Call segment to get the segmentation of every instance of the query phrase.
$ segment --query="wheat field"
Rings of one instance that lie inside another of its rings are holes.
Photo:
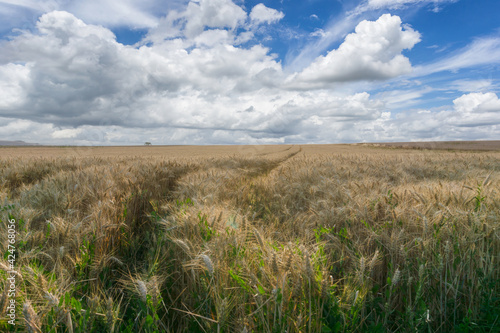
[[[0,248],[3,255],[0,264],[0,330],[8,332],[403,332],[500,332],[500,151],[485,152],[400,149],[354,145],[275,146],[143,147],[34,147],[0,148]],[[7,220],[16,220],[16,326],[9,325],[7,316],[8,238]]]

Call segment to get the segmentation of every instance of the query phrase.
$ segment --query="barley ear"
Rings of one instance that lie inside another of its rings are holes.
[[[255,227],[254,229],[254,234],[262,250],[264,250],[264,244],[261,236],[259,232]]]
[[[138,280],[137,283],[137,287],[139,294],[141,300],[145,303],[147,302],[147,294],[148,294],[146,285],[142,280]]]
[[[272,268],[273,274],[277,276],[279,273],[279,268],[276,258],[276,254],[273,253],[272,262]]]
[[[214,270],[213,264],[211,260],[207,255],[203,254],[199,256],[201,257],[201,258],[210,275],[213,276]]]
[[[290,250],[285,267],[285,272],[289,272],[291,268],[292,262],[292,253]]]
[[[25,320],[26,325],[26,329],[28,333],[42,333],[40,320],[34,309],[29,301],[27,301],[23,306],[23,313]]]

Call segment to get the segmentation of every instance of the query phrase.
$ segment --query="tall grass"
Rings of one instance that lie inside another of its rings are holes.
[[[18,326],[8,326],[2,296],[0,330],[57,332],[411,332],[496,332],[500,326],[500,165],[498,153],[466,153],[430,151],[397,152],[380,149],[361,153],[354,151],[336,154],[296,148],[268,155],[182,158],[68,157],[0,159],[0,203],[1,207],[0,249],[7,254],[6,221],[9,215],[17,220]],[[2,295],[7,269],[6,256],[1,256]]]

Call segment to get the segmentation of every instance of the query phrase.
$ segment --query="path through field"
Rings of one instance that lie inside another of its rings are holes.
[[[0,331],[144,332],[375,332],[427,331],[438,332],[471,331],[493,332],[500,321],[500,151],[421,150],[359,145],[282,145],[278,146],[44,147],[0,148],[0,220],[15,220],[16,229],[17,313],[21,324],[13,329],[4,318],[6,308],[0,303]],[[0,292],[5,291],[10,263],[5,255],[0,261]],[[8,253],[8,223],[0,223],[0,252]]]

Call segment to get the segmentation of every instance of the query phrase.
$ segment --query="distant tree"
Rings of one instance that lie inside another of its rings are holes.
[[[149,146],[153,145],[152,144],[151,142],[145,142],[144,145]]]

